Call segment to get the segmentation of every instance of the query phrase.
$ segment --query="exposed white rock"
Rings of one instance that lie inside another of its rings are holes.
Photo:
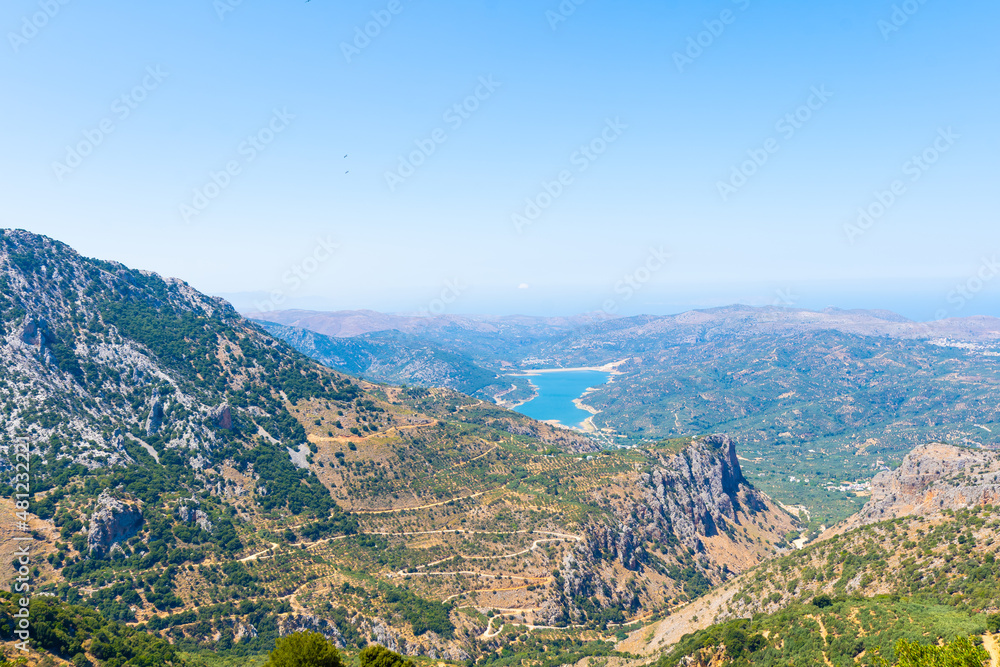
[[[133,536],[141,525],[143,520],[141,510],[134,504],[124,502],[113,496],[110,491],[106,489],[99,496],[96,507],[90,518],[87,546],[90,554],[99,556],[111,553],[113,546]]]

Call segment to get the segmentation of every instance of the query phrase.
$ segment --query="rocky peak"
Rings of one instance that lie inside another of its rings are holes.
[[[982,504],[995,504],[1000,502],[1000,452],[988,450],[971,449],[938,443],[919,446],[906,455],[897,470],[880,472],[872,481],[872,496],[861,511],[836,529],[838,533],[866,524],[909,515],[928,515],[947,510],[955,510]]]
[[[645,480],[648,514],[667,518],[677,538],[686,546],[697,551],[701,551],[700,538],[716,536],[725,523],[738,523],[737,510],[744,509],[755,511],[765,508],[765,503],[744,479],[737,456],[735,442],[728,436],[712,435],[695,442],[677,454],[665,459],[661,456]]]

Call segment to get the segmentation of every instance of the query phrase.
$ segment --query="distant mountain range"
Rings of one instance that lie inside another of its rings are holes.
[[[460,329],[484,334],[513,336],[530,334],[536,336],[573,330],[580,327],[610,319],[606,314],[582,315],[575,317],[491,316],[445,315],[424,316],[388,314],[370,310],[342,311],[327,312],[300,310],[284,310],[265,312],[249,311],[244,313],[244,317],[310,330],[332,337],[352,337],[375,332],[392,331],[414,334]]]
[[[321,311],[293,310],[263,312],[249,311],[243,313],[247,318],[306,329],[333,337],[350,337],[385,331],[430,335],[457,329],[500,337],[533,336],[557,336],[562,333],[614,323],[613,329],[648,333],[675,330],[705,331],[706,335],[730,334],[791,333],[818,330],[831,330],[866,336],[883,335],[895,338],[931,339],[946,338],[973,343],[988,343],[1000,341],[1000,319],[982,316],[946,319],[930,322],[915,322],[888,310],[845,310],[830,308],[819,311],[771,306],[757,307],[734,305],[664,316],[638,316],[617,319],[600,312],[570,317],[438,315],[424,316],[388,314],[367,310],[325,312]]]

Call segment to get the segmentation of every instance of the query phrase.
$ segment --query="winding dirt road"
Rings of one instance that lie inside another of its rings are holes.
[[[983,647],[986,649],[990,656],[990,667],[1000,667],[1000,646],[998,646],[997,637],[998,636],[988,633],[983,636]]]
[[[383,514],[403,512],[407,511],[424,509],[446,505],[450,503],[468,499],[478,497],[490,492],[491,491],[482,491],[470,495],[458,497],[443,501],[434,503],[417,506],[379,510],[352,510],[348,513],[355,514]]]

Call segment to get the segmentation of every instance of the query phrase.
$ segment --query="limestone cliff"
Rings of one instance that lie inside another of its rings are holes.
[[[872,496],[860,512],[836,528],[836,532],[843,532],[862,525],[909,515],[926,515],[983,504],[997,504],[1000,500],[1000,452],[995,451],[964,448],[938,443],[917,447],[904,457],[898,470],[880,472],[872,481]]]
[[[680,449],[675,446],[654,446],[644,452],[647,463],[637,466],[624,487],[607,486],[594,490],[595,501],[610,510],[606,517],[590,521],[583,528],[584,538],[572,554],[564,554],[556,575],[558,597],[548,600],[536,614],[548,623],[578,622],[584,617],[571,601],[589,597],[601,606],[637,610],[664,598],[693,599],[735,574],[745,571],[779,549],[785,535],[796,527],[796,521],[743,477],[732,438],[715,434],[695,441]],[[645,582],[641,587],[627,584],[639,577]]]
[[[713,435],[694,442],[678,453],[661,453],[653,449],[650,470],[639,477],[638,499],[618,513],[621,523],[616,527],[605,526],[591,527],[588,544],[593,553],[613,553],[628,569],[635,570],[647,557],[642,544],[681,545],[692,552],[702,554],[712,550],[705,539],[720,537],[731,542],[739,525],[760,513],[764,523],[773,527],[773,541],[777,542],[794,524],[793,519],[779,510],[769,498],[752,487],[743,477],[733,439],[722,435]]]

